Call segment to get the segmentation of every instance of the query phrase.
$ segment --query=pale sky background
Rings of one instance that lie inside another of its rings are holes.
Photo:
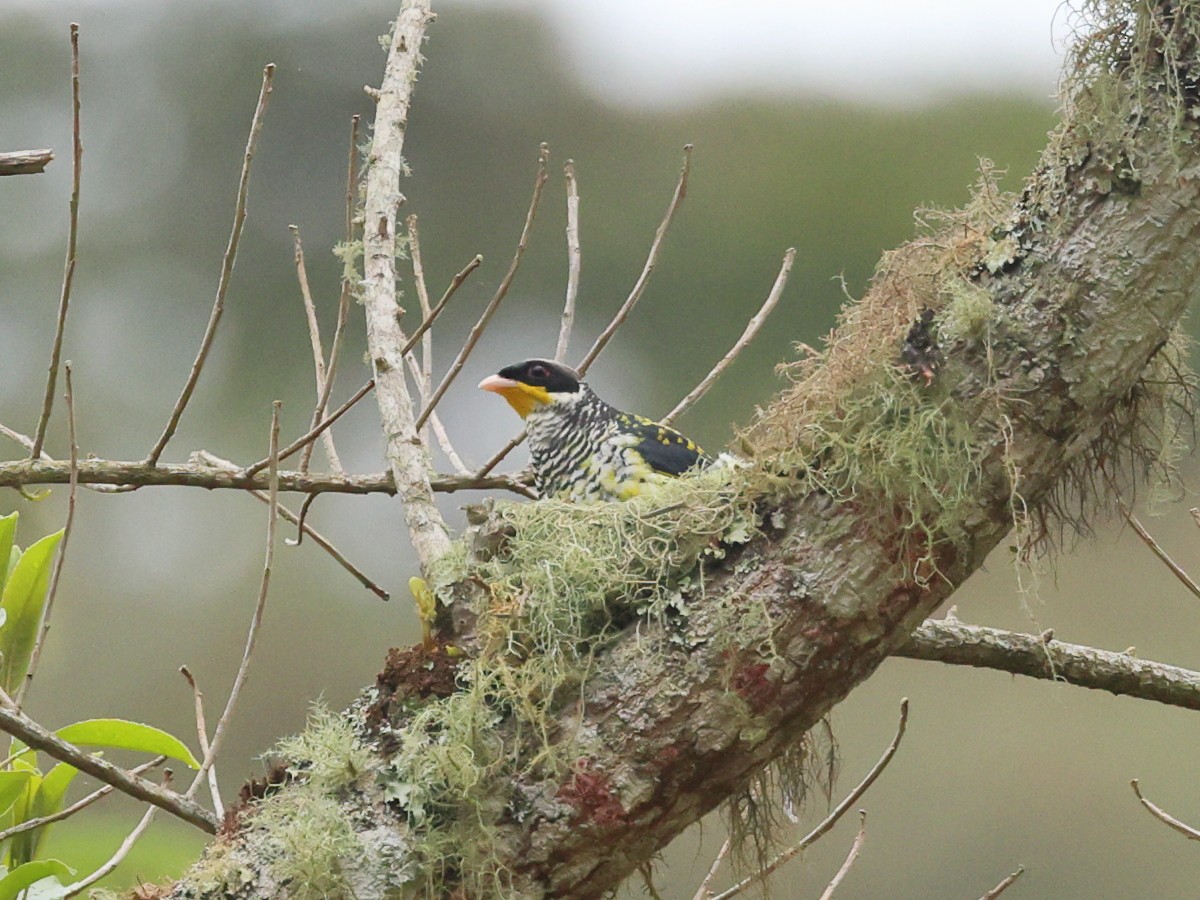
[[[918,3],[889,0],[596,0],[448,0],[434,9],[463,5],[537,12],[551,27],[586,85],[613,104],[647,107],[696,102],[745,90],[812,93],[872,102],[921,103],[949,93],[1023,89],[1040,98],[1053,94],[1064,43],[1078,17],[1075,4],[1058,0],[922,0]],[[380,0],[210,0],[209,7],[236,6],[240,14],[259,11],[281,29],[291,22],[331,19],[355,8],[378,9]],[[175,0],[1,0],[0,9],[77,14],[120,5],[145,8],[148,20],[167,13]]]

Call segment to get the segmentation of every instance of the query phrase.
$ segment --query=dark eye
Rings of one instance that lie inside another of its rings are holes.
[[[534,379],[543,380],[549,377],[549,371],[545,366],[539,365],[533,365],[529,371],[529,376]]]

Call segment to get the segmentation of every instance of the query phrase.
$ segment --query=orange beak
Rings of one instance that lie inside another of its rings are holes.
[[[497,375],[491,375],[480,382],[478,387],[483,390],[500,394],[524,420],[538,405],[544,405],[550,402],[549,394],[544,388],[530,385]]]

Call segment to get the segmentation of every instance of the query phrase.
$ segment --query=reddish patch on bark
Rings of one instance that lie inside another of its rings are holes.
[[[237,802],[227,809],[218,833],[224,835],[232,835],[242,827],[242,821],[252,809],[253,805],[281,789],[285,785],[294,781],[295,777],[283,761],[272,761],[264,777],[260,779],[251,779],[244,783],[239,790]]]
[[[581,759],[577,763],[570,780],[559,789],[557,796],[574,808],[580,818],[604,827],[609,827],[624,824],[627,814],[605,773],[594,768],[589,760]]]
[[[779,684],[769,678],[770,667],[768,663],[757,662],[740,665],[734,671],[730,681],[730,686],[751,708],[756,713],[761,712],[777,700],[780,688]]]
[[[389,650],[385,666],[376,679],[377,699],[365,710],[364,723],[372,732],[379,732],[383,726],[411,710],[414,704],[427,699],[449,696],[457,691],[456,676],[460,658],[451,656],[444,644],[436,644],[428,648],[420,644],[407,648],[393,648]]]

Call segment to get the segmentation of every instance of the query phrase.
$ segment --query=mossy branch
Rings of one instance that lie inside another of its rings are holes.
[[[846,311],[824,354],[791,366],[792,382],[742,436],[753,465],[719,480],[680,480],[657,507],[650,499],[596,509],[549,503],[495,509],[465,541],[425,569],[446,607],[438,622],[443,643],[399,653],[350,716],[375,759],[365,777],[319,796],[337,801],[340,836],[339,860],[369,859],[354,870],[379,888],[426,896],[591,897],[610,892],[707,811],[740,794],[747,816],[770,786],[792,796],[812,774],[798,746],[828,711],[910,641],[910,636],[1017,524],[1024,547],[1036,526],[1060,523],[1060,497],[1090,488],[1111,491],[1109,477],[1127,463],[1155,463],[1166,397],[1159,387],[1172,333],[1200,289],[1200,147],[1197,143],[1200,5],[1186,1],[1161,8],[1111,2],[1096,36],[1084,37],[1066,82],[1068,115],[1020,197],[1002,196],[987,179],[968,208],[883,259],[869,293]],[[248,867],[244,855],[211,892],[185,879],[175,896],[282,896],[293,889],[266,858]],[[385,209],[367,215],[367,230],[395,223]],[[1090,506],[1069,523],[1088,525]]]

